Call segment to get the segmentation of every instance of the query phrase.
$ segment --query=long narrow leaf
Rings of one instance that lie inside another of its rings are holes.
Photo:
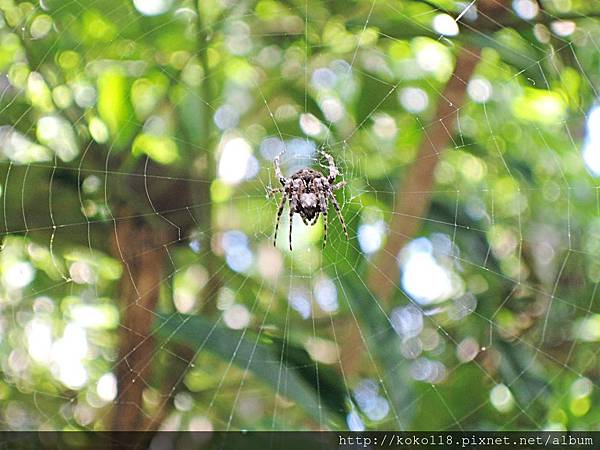
[[[318,373],[310,367],[315,365],[305,350],[288,342],[284,346],[280,340],[259,337],[253,332],[248,331],[244,333],[226,328],[199,316],[180,314],[158,319],[155,325],[157,333],[162,338],[169,338],[172,342],[184,345],[196,352],[208,351],[241,368],[246,369],[268,385],[276,392],[294,401],[324,428],[339,429],[344,427],[347,401],[341,387],[337,387],[332,373],[320,365]],[[319,396],[326,391],[328,396]]]

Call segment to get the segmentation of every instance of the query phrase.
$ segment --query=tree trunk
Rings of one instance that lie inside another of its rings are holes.
[[[389,301],[397,282],[398,276],[397,258],[400,251],[406,243],[415,237],[428,210],[434,179],[435,169],[443,152],[450,143],[459,112],[464,103],[467,84],[473,73],[480,58],[480,49],[464,46],[459,50],[454,72],[443,92],[432,125],[428,128],[416,158],[405,179],[399,182],[396,189],[396,200],[389,226],[388,240],[385,246],[378,254],[367,275],[367,283],[372,292],[383,302]],[[476,7],[480,16],[477,26],[482,27],[486,24],[490,24],[494,27],[501,28],[503,20],[511,11],[507,0],[480,0],[470,7]]]
[[[435,169],[444,150],[449,146],[460,109],[463,105],[466,93],[466,86],[479,60],[480,54],[479,49],[463,47],[458,54],[454,73],[447,84],[441,96],[435,116],[431,126],[427,128],[423,141],[415,159],[405,178],[398,183],[395,196],[396,200],[389,226],[388,240],[384,248],[379,252],[370,268],[367,279],[369,288],[380,300],[387,301],[391,297],[398,278],[397,256],[404,245],[416,235],[428,210],[433,186]]]
[[[120,299],[121,325],[119,333],[120,347],[118,364],[116,368],[118,392],[112,423],[112,429],[121,431],[142,429],[144,420],[143,405],[143,392],[151,376],[152,360],[155,356],[155,343],[151,336],[155,310],[159,295],[160,281],[163,274],[166,255],[163,246],[167,241],[164,234],[152,228],[147,223],[140,223],[134,220],[123,220],[116,223],[113,244],[113,255],[124,262],[124,266],[120,284]]]

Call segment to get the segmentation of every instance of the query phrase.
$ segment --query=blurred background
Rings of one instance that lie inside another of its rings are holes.
[[[597,105],[600,82],[600,10],[595,2],[580,0],[200,0],[0,0],[0,428],[7,430],[373,430],[510,430],[514,429],[591,430],[600,428],[600,384],[598,282],[600,278],[600,110]],[[272,240],[280,194],[268,199],[267,189],[278,185],[272,161],[280,152],[285,176],[305,166],[328,172],[319,148],[332,154],[346,187],[336,193],[349,233],[348,242],[331,207],[325,248],[322,221],[310,228],[294,217],[293,252],[287,248],[289,215],[284,209],[276,247]]]

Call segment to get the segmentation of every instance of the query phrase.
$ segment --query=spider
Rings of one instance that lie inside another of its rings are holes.
[[[338,203],[333,192],[343,187],[347,183],[344,181],[334,184],[336,178],[339,172],[331,155],[321,150],[329,165],[329,173],[327,177],[320,172],[310,168],[304,168],[294,173],[289,178],[285,178],[282,174],[280,166],[280,158],[283,152],[274,158],[275,174],[283,187],[279,188],[269,188],[269,197],[278,191],[283,195],[278,210],[274,238],[275,246],[281,217],[286,201],[289,201],[289,247],[292,251],[292,220],[295,213],[299,214],[306,225],[314,225],[317,221],[319,214],[323,214],[324,234],[323,248],[327,239],[327,213],[330,200],[342,225],[347,240],[348,236],[347,228]]]

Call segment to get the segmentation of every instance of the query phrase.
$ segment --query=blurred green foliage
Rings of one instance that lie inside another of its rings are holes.
[[[133,242],[115,242],[114,235],[121,224],[147,226],[166,239],[146,250],[165,253],[153,328],[146,337],[154,342],[139,414],[162,429],[338,429],[366,427],[376,429],[596,429],[600,426],[598,352],[600,322],[596,294],[599,272],[600,226],[597,183],[585,167],[582,152],[600,83],[600,29],[593,1],[508,1],[498,17],[475,16],[456,0],[349,1],[101,0],[0,1],[0,176],[2,243],[0,258],[0,429],[108,429],[122,396],[114,374],[127,330],[123,317],[141,305],[123,303],[122,278],[134,277],[123,253]],[[430,244],[436,264],[452,277],[452,292],[433,302],[416,302],[423,325],[415,336],[400,333],[395,319],[406,313],[410,291],[399,270],[393,304],[380,303],[363,278],[375,260],[358,238],[370,226],[384,242],[399,179],[404,179],[436,117],[446,83],[461,70],[454,65],[460,48],[481,49],[481,60],[471,80],[462,80],[467,94],[447,150],[436,168],[431,208],[418,234]],[[348,186],[340,196],[352,239],[347,243],[332,212],[327,247],[321,249],[322,227],[295,227],[293,254],[271,243],[277,203],[265,199],[265,188],[275,182],[271,159],[284,148],[304,152],[322,145],[332,154]],[[336,300],[330,310],[317,300],[325,292]],[[464,12],[457,35],[450,25]],[[475,298],[473,310],[462,303]]]

